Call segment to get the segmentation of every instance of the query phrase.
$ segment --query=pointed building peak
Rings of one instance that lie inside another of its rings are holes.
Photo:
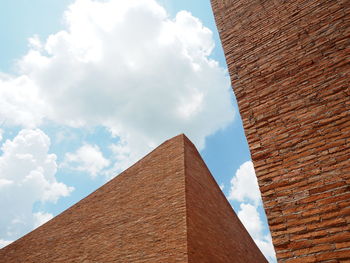
[[[157,151],[161,148],[166,147],[168,146],[166,145],[173,145],[182,149],[188,148],[192,148],[196,150],[197,151],[196,147],[192,141],[183,133],[181,133],[167,140],[163,143],[154,149],[152,152]],[[185,151],[183,151],[183,156],[185,153]]]
[[[182,133],[180,134],[179,134],[165,141],[164,143],[175,141],[179,141],[180,143],[180,141],[184,143],[183,146],[183,147],[190,146],[196,148],[193,142],[183,133]]]
[[[180,140],[187,140],[185,139],[189,140],[185,134],[184,133],[180,133],[182,134],[179,134],[167,140],[166,143],[167,141]]]
[[[196,262],[220,262],[224,263],[239,262],[261,263],[266,261],[228,203],[194,145],[183,133],[166,141],[121,174],[64,212],[22,238],[0,250],[0,263],[9,263],[26,262],[30,263],[59,262],[177,262],[191,263]]]

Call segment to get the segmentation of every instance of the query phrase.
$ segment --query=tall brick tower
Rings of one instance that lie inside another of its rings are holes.
[[[87,263],[97,262],[164,263],[178,262],[185,263],[262,263],[267,262],[237,217],[213,178],[194,146],[183,134],[164,143],[137,163],[81,201],[39,228],[4,248],[0,250],[0,263],[78,262]]]
[[[318,1],[298,0],[289,1],[277,0],[211,0],[212,6],[222,42],[232,82],[237,99],[251,153],[263,198],[265,208],[279,262],[349,262],[350,256],[350,92],[350,2],[346,0],[322,0]]]

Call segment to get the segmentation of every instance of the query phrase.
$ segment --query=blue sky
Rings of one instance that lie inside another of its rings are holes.
[[[69,207],[99,187],[166,139],[183,132],[195,143],[216,180],[258,245],[271,262],[275,262],[273,250],[240,117],[235,99],[231,90],[224,57],[209,1],[161,0],[110,1],[70,0],[3,0],[0,12],[0,30],[2,37],[0,57],[0,181],[0,209],[9,212],[0,217],[0,246],[16,239]]]

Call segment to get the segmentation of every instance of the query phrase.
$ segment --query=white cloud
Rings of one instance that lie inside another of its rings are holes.
[[[46,120],[73,127],[102,125],[108,129],[112,135],[120,139],[119,143],[111,145],[115,165],[107,171],[109,164],[97,146],[86,145],[76,151],[67,155],[66,163],[79,170],[88,172],[93,176],[104,170],[110,175],[125,168],[158,144],[172,136],[184,132],[200,149],[204,147],[206,137],[225,127],[234,117],[229,77],[224,69],[220,68],[217,62],[209,58],[214,46],[212,32],[188,12],[181,11],[172,19],[155,0],[107,0],[103,1],[77,0],[65,13],[66,26],[60,31],[51,35],[44,41],[35,36],[29,40],[30,48],[26,55],[17,61],[18,75],[12,76],[0,73],[0,122],[8,126],[15,125],[29,128],[38,127]],[[0,239],[13,240],[50,216],[41,212],[33,214],[32,207],[35,202],[57,201],[59,197],[68,195],[73,189],[56,181],[56,155],[48,153],[50,140],[41,130],[23,130],[11,141],[6,141],[2,147],[3,153],[0,157],[0,208],[9,212],[0,218],[0,225],[6,227],[0,230]],[[62,134],[57,134],[57,141],[62,140]]]
[[[61,197],[70,195],[68,194],[74,189],[56,181],[55,175],[57,168],[56,159],[56,155],[48,153],[50,144],[50,140],[48,136],[38,129],[33,130],[25,129],[20,131],[16,137],[12,140],[6,140],[1,147],[3,153],[0,157],[0,209],[2,212],[0,219],[0,238],[4,240],[13,240],[21,236],[43,221],[48,218],[48,214],[40,212],[32,213],[33,205],[38,202],[55,202]]]
[[[0,143],[2,141],[3,137],[3,133],[4,133],[3,129],[0,129]]]
[[[237,215],[259,248],[268,260],[270,262],[277,262],[275,253],[271,237],[262,220],[262,214],[258,212],[258,207],[262,205],[261,196],[253,164],[250,160],[241,165],[232,179],[228,199],[232,201],[236,201],[240,202],[239,211],[238,209]]]
[[[75,170],[89,173],[93,177],[97,176],[103,169],[107,167],[110,163],[103,155],[98,146],[94,145],[86,144],[81,147],[74,153],[67,153],[65,156],[65,160],[62,166]]]
[[[253,238],[257,238],[261,236],[263,228],[262,222],[260,218],[259,214],[255,206],[254,206],[250,204],[246,204],[242,203],[241,205],[240,203],[240,209],[237,215],[249,233],[252,237]]]
[[[257,245],[267,259],[271,262],[277,262],[275,253],[270,234],[266,235],[263,234],[263,230],[264,226],[262,221],[261,216],[257,210],[257,207],[250,204],[246,204],[242,203],[238,212],[238,216],[241,221]]]
[[[276,255],[272,242],[272,239],[270,234],[266,235],[265,234],[262,238],[258,239],[254,239],[255,242],[270,263],[275,263],[277,262]]]
[[[0,74],[0,122],[9,125],[22,125],[26,127],[34,127],[41,123],[47,108],[43,100],[39,95],[40,90],[39,89],[31,78],[26,75],[15,77],[3,74]]]
[[[90,125],[103,125],[128,144],[132,156],[141,156],[167,138],[185,132],[201,150],[204,146],[206,137],[225,127],[234,117],[229,77],[224,69],[220,68],[217,62],[209,58],[214,46],[212,32],[202,25],[201,21],[185,11],[179,12],[175,18],[170,18],[166,11],[154,0],[125,0],[103,1],[78,0],[65,11],[66,28],[49,36],[47,40],[42,41],[36,36],[30,39],[30,50],[18,63],[21,76],[15,77],[1,78],[1,90],[6,96],[0,96],[0,116],[4,116],[10,123],[28,126],[38,125],[46,118],[62,124],[73,126]]]
[[[230,200],[235,200],[241,202],[245,201],[249,202],[249,201],[253,202],[256,207],[261,201],[261,195],[256,176],[253,164],[251,161],[246,161],[248,162],[243,163],[236,172],[235,176],[231,180],[231,186],[228,198]]]
[[[33,214],[34,218],[34,228],[38,227],[45,223],[53,218],[53,215],[49,213],[39,212]]]
[[[110,177],[117,175],[120,171],[124,170],[141,157],[142,154],[139,150],[138,152],[134,151],[132,152],[127,142],[128,141],[120,141],[120,142],[113,144],[110,145],[110,150],[112,151],[113,157],[114,166],[108,171],[107,175]]]

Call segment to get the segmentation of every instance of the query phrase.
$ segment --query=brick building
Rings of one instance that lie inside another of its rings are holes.
[[[211,0],[216,21],[222,42],[232,82],[239,107],[263,199],[274,244],[279,262],[350,262],[350,87],[350,2],[346,0],[322,0],[318,1],[296,0],[292,1],[274,0]]]
[[[237,217],[192,143],[183,134],[163,143],[163,144],[127,170],[67,210],[42,226],[0,250],[0,263],[81,262],[85,263],[92,262],[169,263],[173,262],[224,263],[260,263],[267,262]]]

